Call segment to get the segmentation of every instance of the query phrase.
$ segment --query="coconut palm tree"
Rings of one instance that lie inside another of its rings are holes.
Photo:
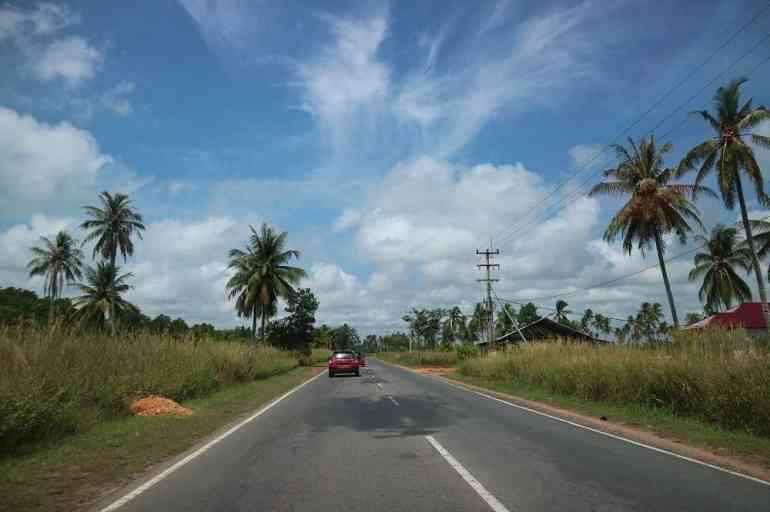
[[[467,322],[468,340],[473,341],[482,334],[486,326],[488,317],[487,310],[484,303],[478,302],[475,307],[471,319]]]
[[[751,227],[754,244],[758,258],[761,260],[765,259],[770,253],[770,222],[766,219],[751,219],[749,223]],[[748,248],[748,243],[746,239],[741,243]],[[768,279],[770,281],[770,266],[767,273]]]
[[[717,225],[712,230],[709,238],[698,235],[695,239],[698,243],[705,246],[706,251],[696,253],[694,260],[695,266],[689,273],[689,280],[694,281],[702,277],[702,285],[699,291],[699,298],[707,308],[717,311],[731,307],[734,299],[740,302],[751,301],[751,291],[748,285],[736,272],[736,267],[748,272],[751,268],[751,253],[747,246],[741,246],[736,228]]]
[[[768,327],[770,327],[770,312],[766,311],[767,297],[764,279],[761,272],[747,209],[741,174],[748,178],[760,202],[767,206],[770,202],[770,198],[765,194],[762,172],[758,164],[751,144],[765,148],[770,148],[770,137],[751,132],[759,124],[770,119],[770,111],[763,106],[753,107],[751,98],[741,106],[740,87],[748,80],[740,77],[717,90],[713,98],[714,114],[705,110],[694,112],[702,117],[709,125],[714,132],[714,136],[692,148],[684,157],[677,171],[678,177],[698,168],[694,184],[699,186],[711,172],[715,172],[722,199],[728,209],[733,210],[737,198],[740,208],[747,245],[751,255],[751,261]]]
[[[620,144],[614,146],[619,162],[618,167],[604,171],[605,180],[593,187],[589,195],[627,196],[628,200],[610,221],[604,235],[606,241],[611,242],[621,236],[623,240],[623,249],[630,254],[635,244],[643,256],[654,242],[656,250],[675,328],[679,325],[671,287],[665,264],[664,256],[666,247],[663,239],[664,235],[672,233],[684,244],[692,223],[702,228],[698,210],[687,198],[699,193],[715,196],[713,191],[698,184],[692,185],[671,183],[674,173],[672,169],[664,167],[664,157],[671,149],[670,143],[657,148],[654,136],[641,139],[638,145],[629,138],[629,150]]]
[[[276,314],[278,297],[287,299],[296,292],[293,287],[307,274],[303,269],[287,265],[292,258],[300,258],[300,252],[286,249],[287,232],[278,233],[264,222],[259,231],[250,226],[252,233],[245,252],[236,248],[229,252],[230,262],[228,267],[236,272],[226,284],[229,301],[236,297],[236,309],[239,316],[252,317],[252,332],[256,339],[256,318],[261,317],[261,337],[264,342],[266,319]]]
[[[466,328],[466,319],[459,307],[456,306],[447,312],[447,317],[445,321],[449,327],[449,332],[451,333],[453,341],[456,340],[458,335],[464,335]]]
[[[119,274],[119,268],[107,262],[100,261],[95,268],[86,265],[85,272],[85,283],[77,284],[82,294],[74,299],[73,303],[78,310],[82,322],[98,322],[102,325],[106,318],[109,322],[112,335],[116,334],[116,316],[123,312],[138,312],[137,308],[121,296],[131,288],[126,282],[132,275],[131,273]]]
[[[560,323],[570,323],[567,315],[572,313],[572,311],[568,309],[568,303],[561,299],[556,302],[555,307],[555,311],[554,316],[556,321]]]
[[[113,195],[105,191],[99,195],[101,202],[101,208],[93,206],[84,206],[86,213],[90,218],[82,223],[80,227],[90,232],[83,241],[84,244],[95,239],[96,241],[93,251],[94,258],[98,252],[105,259],[115,266],[118,251],[123,257],[125,262],[128,256],[132,256],[134,252],[132,237],[135,233],[141,240],[145,227],[142,216],[132,207],[132,202],[126,194],[118,193]]]
[[[74,283],[83,276],[81,271],[83,255],[77,241],[65,231],[59,231],[53,241],[45,237],[40,237],[43,247],[34,247],[30,249],[34,256],[27,265],[30,277],[39,275],[44,276],[44,293],[50,299],[49,316],[49,325],[53,322],[54,301],[61,296],[65,283],[70,284]]]

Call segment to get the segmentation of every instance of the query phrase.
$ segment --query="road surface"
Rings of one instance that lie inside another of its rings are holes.
[[[770,486],[706,467],[500,403],[431,378],[372,360],[360,377],[317,378],[176,468],[115,504],[116,496],[96,510],[187,512],[212,511],[484,511],[509,512],[558,511],[770,511]]]

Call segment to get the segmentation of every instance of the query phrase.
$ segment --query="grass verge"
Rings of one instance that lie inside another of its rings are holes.
[[[744,462],[770,470],[770,439],[754,435],[744,430],[729,430],[692,418],[677,416],[666,410],[635,404],[616,405],[593,401],[550,392],[538,386],[514,381],[497,381],[471,376],[464,376],[454,372],[444,375],[450,379],[510,395],[514,397],[545,404],[581,414],[597,418],[605,417],[610,422],[653,433],[662,438],[703,449],[721,456],[734,457]]]
[[[184,405],[194,410],[194,415],[187,417],[126,417],[98,424],[88,431],[68,437],[63,440],[38,444],[25,455],[7,456],[0,458],[0,510],[27,511],[57,511],[84,510],[103,494],[124,484],[159,463],[192,447],[204,438],[304,381],[319,371],[317,366],[299,368],[265,379],[231,386],[203,398],[186,401]]]

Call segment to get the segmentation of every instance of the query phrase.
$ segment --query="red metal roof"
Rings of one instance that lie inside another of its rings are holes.
[[[765,329],[766,325],[761,307],[761,303],[744,303],[726,311],[715,314],[688,327],[693,329],[710,327],[733,328],[741,327],[747,329]]]

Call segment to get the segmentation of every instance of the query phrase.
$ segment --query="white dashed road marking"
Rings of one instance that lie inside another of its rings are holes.
[[[501,503],[458,461],[437,441],[432,436],[428,435],[424,437],[439,453],[460,475],[487,504],[496,512],[511,512]]]
[[[388,395],[388,399],[395,405],[398,406],[399,404],[393,396]]]

